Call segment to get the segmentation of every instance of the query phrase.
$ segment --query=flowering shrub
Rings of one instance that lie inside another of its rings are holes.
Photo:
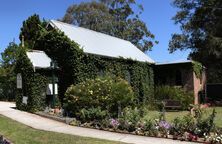
[[[198,118],[191,115],[187,115],[183,117],[174,119],[172,123],[170,123],[162,119],[148,119],[148,117],[142,117],[138,114],[140,113],[138,109],[136,108],[125,108],[123,111],[122,116],[118,118],[109,118],[109,116],[103,117],[105,118],[100,117],[100,114],[104,113],[101,109],[97,109],[95,113],[91,113],[92,116],[90,116],[91,120],[84,123],[78,124],[81,126],[94,128],[99,129],[116,131],[120,132],[124,132],[147,136],[169,137],[167,136],[172,135],[174,140],[175,139],[190,141],[196,141],[201,140],[198,138],[205,138],[205,142],[214,144],[218,144],[221,143],[222,137],[221,131],[217,131],[213,133],[212,130],[204,129],[200,129],[199,126],[201,125],[197,119]],[[207,117],[206,120],[209,120],[209,124],[212,119],[211,117],[214,115],[213,113]],[[204,131],[204,135],[198,135]],[[95,115],[97,115],[96,113],[100,113],[99,114],[99,117]],[[204,121],[204,126],[206,126],[205,123]],[[96,120],[101,119],[98,121]]]
[[[137,108],[128,108],[128,107],[124,109],[122,113],[122,116],[120,118],[121,124],[120,128],[123,129],[124,129],[130,132],[135,131],[137,123],[138,123],[141,118],[140,115],[139,109]]]
[[[170,131],[171,125],[171,124],[166,121],[162,120],[158,121],[160,120],[156,120],[156,121],[155,125],[157,130],[158,130],[162,137],[168,137]]]
[[[75,116],[79,111],[79,110],[84,108],[87,109],[99,107],[101,107],[101,110],[107,110],[112,117],[117,117],[117,116],[121,111],[123,109],[128,106],[132,106],[134,103],[134,94],[131,87],[128,83],[128,82],[120,78],[114,77],[107,76],[103,77],[99,77],[95,79],[89,79],[79,84],[70,86],[67,90],[65,94],[65,98],[64,101],[65,105],[65,109],[70,112]]]
[[[138,134],[140,134],[148,136],[157,136],[158,134],[158,129],[157,129],[154,121],[150,119],[145,119],[141,120],[140,122],[138,122],[136,130]]]

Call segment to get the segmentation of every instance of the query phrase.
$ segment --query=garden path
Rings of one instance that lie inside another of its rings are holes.
[[[176,140],[158,138],[150,137],[139,136],[127,134],[123,134],[105,131],[93,129],[78,127],[68,125],[64,123],[45,118],[42,117],[34,114],[29,113],[14,109],[15,105],[14,103],[6,102],[0,102],[0,114],[7,117],[24,124],[33,128],[41,130],[50,131],[68,134],[86,137],[96,138],[100,139],[104,139],[114,141],[137,144],[188,144],[191,142],[174,141]]]

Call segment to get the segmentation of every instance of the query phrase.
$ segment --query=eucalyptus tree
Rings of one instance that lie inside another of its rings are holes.
[[[148,29],[145,23],[141,20],[140,16],[143,11],[142,5],[138,5],[135,0],[98,0],[100,1],[84,2],[77,4],[70,5],[61,21],[79,26],[100,32],[130,41],[137,46],[140,50],[145,51],[149,50],[153,47],[154,43],[159,43],[155,39],[154,35]]]
[[[173,18],[175,24],[179,24],[182,32],[178,34],[178,33],[172,35],[172,39],[169,43],[169,49],[171,53],[177,50],[184,50],[189,49],[191,50],[190,57],[195,60],[202,62],[207,68],[208,80],[210,82],[222,82],[222,1],[220,0],[174,0],[172,4],[179,10]]]

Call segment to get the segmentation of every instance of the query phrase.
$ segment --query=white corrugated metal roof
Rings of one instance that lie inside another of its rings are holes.
[[[50,23],[52,26],[64,32],[69,38],[77,43],[82,47],[84,52],[87,53],[105,56],[109,57],[113,57],[117,58],[122,57],[127,59],[131,59],[144,62],[154,63],[154,60],[153,60],[141,51],[135,46],[130,42],[125,40],[121,39],[108,35],[98,32],[84,28],[75,26],[61,22],[55,20],[51,20]]]
[[[156,65],[162,65],[175,64],[188,63],[192,63],[192,60],[175,60],[177,61],[165,62],[156,63]]]
[[[31,62],[35,69],[36,68],[49,68],[50,66],[51,60],[46,54],[44,51],[33,50],[31,51],[26,52],[27,55]]]

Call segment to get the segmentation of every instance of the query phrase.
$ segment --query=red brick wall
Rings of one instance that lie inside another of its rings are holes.
[[[201,76],[201,78],[198,78],[194,72],[193,73],[193,80],[194,84],[193,82],[194,88],[194,104],[199,104],[200,100],[199,101],[199,96],[198,95],[199,91],[204,90],[205,90],[206,80],[206,74],[204,70]]]
[[[193,92],[194,94],[194,104],[199,104],[199,101],[198,94],[200,90],[204,90],[205,89],[206,81],[206,76],[205,71],[203,71],[202,78],[202,79],[197,78],[193,70],[192,63],[187,63],[183,64],[179,64],[165,65],[157,66],[155,69],[155,83],[158,84],[164,77],[165,81],[166,82],[161,84],[173,86],[178,86],[175,82],[176,76],[175,78],[176,72],[177,70],[181,71],[182,77],[182,83],[181,87],[182,87],[187,91]]]

